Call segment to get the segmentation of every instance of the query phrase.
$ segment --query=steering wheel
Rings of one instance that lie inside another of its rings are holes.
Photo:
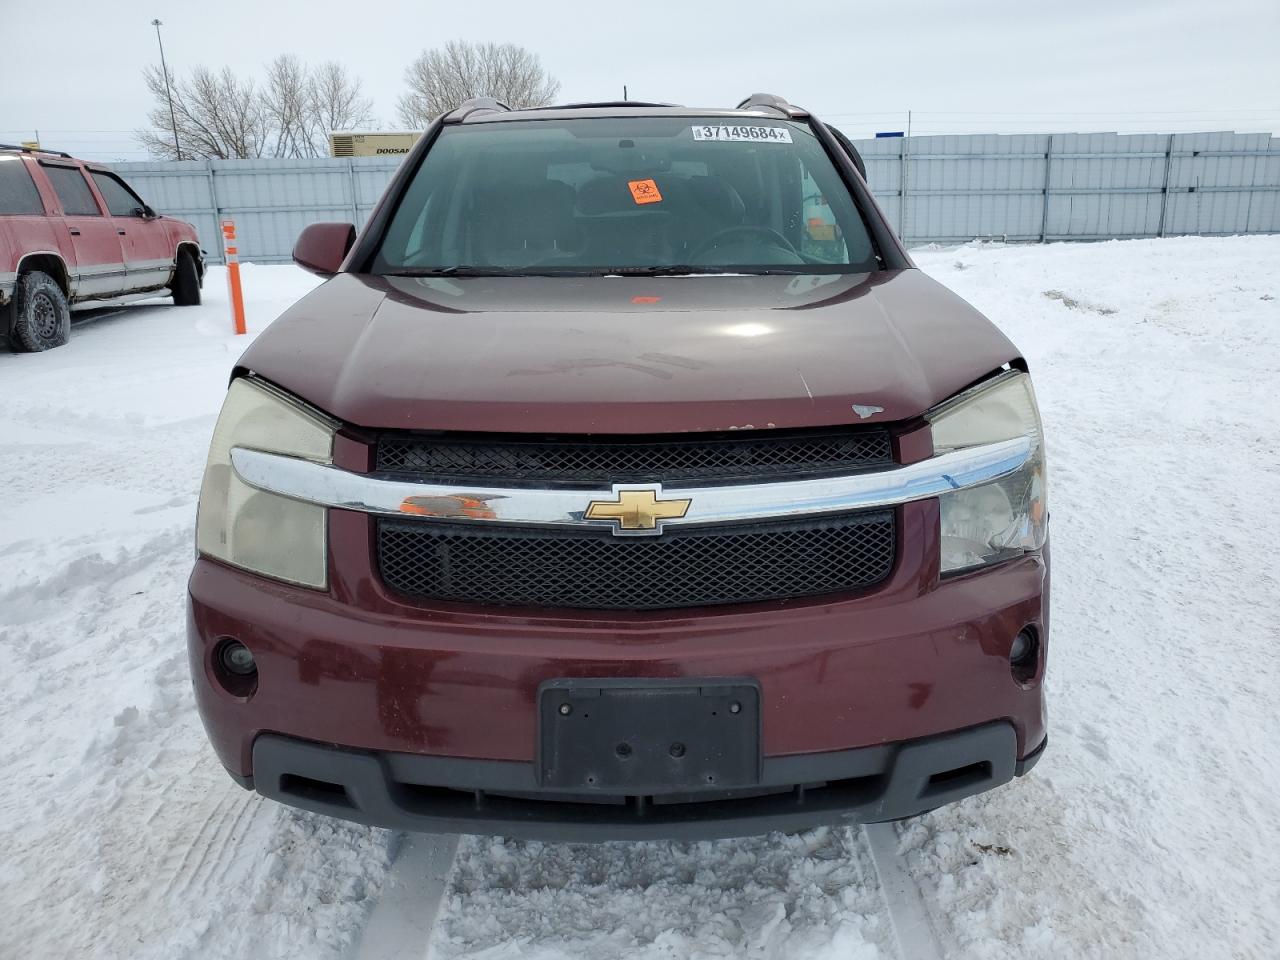
[[[775,246],[796,257],[798,262],[803,262],[799,252],[781,233],[767,226],[743,224],[732,226],[719,230],[700,244],[689,256],[692,261],[696,262],[700,256],[722,243],[726,238],[737,235],[761,237],[770,241]]]

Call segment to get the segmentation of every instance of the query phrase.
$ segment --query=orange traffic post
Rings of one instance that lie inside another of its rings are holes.
[[[222,225],[225,262],[227,267],[230,296],[235,333],[240,336],[246,333],[246,325],[238,258],[238,250],[235,225],[233,220],[223,220]]]

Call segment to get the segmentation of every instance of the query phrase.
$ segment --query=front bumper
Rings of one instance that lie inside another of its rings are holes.
[[[271,734],[258,737],[253,748],[254,779],[249,785],[266,797],[324,814],[386,828],[424,832],[492,834],[545,841],[590,841],[660,839],[712,839],[802,829],[825,824],[879,822],[910,816],[994,788],[1029,770],[1042,756],[1045,742],[1024,760],[1016,760],[1017,738],[1011,723],[995,723],[905,743],[834,752],[764,759],[760,785],[755,789],[652,796],[592,796],[559,794],[540,788],[533,764],[358,751]]]
[[[570,811],[534,815],[511,808],[512,799],[485,798],[502,816],[476,813],[474,791],[488,791],[492,771],[506,770],[495,792],[520,794],[538,757],[537,691],[556,678],[750,678],[760,685],[761,786],[793,791],[811,782],[836,783],[800,806],[775,796],[682,804],[645,823],[701,821],[700,835],[731,835],[811,819],[889,819],[952,800],[951,795],[922,798],[892,784],[899,745],[999,723],[1007,739],[984,755],[990,767],[970,793],[1003,783],[1042,746],[1046,733],[1041,681],[1048,642],[1048,550],[971,574],[938,580],[938,501],[928,499],[899,507],[897,562],[887,582],[863,594],[675,611],[556,611],[412,603],[388,594],[375,572],[369,516],[334,508],[330,520],[330,589],[323,593],[276,583],[201,557],[190,580],[189,651],[198,706],[215,750],[231,775],[267,794],[304,807],[318,801],[286,791],[270,771],[340,785],[356,801],[324,807],[335,815],[448,829],[513,830],[512,823],[571,823],[580,837],[597,832]],[[258,666],[258,689],[249,697],[232,696],[213,675],[212,655],[223,637],[235,637],[253,650]],[[1039,668],[1029,684],[1014,681],[1008,659],[1013,637],[1028,624],[1041,636]],[[321,748],[338,777],[316,776],[317,767],[269,761],[262,750],[280,737],[327,746],[289,752],[299,758]],[[614,835],[639,835],[630,814],[592,804],[592,819]],[[821,756],[835,766],[804,776],[777,772]],[[931,775],[968,765],[930,758]],[[354,764],[395,774],[348,773]]]

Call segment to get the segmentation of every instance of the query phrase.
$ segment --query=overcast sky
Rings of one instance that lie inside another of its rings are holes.
[[[198,2],[63,0],[55,5],[24,0],[0,0],[4,52],[0,70],[0,141],[30,139],[38,128],[43,144],[101,160],[146,159],[130,132],[145,123],[150,102],[141,77],[142,67],[159,61],[151,19],[161,18],[169,67],[180,75],[197,63],[255,75],[278,53],[293,53],[308,61],[340,60],[361,78],[383,125],[393,125],[405,65],[421,50],[452,38],[517,42],[533,50],[561,84],[564,101],[619,98],[625,83],[632,98],[700,105],[731,105],[755,90],[781,94],[857,136],[904,128],[911,109],[913,133],[1117,130],[1129,133],[1223,129],[1280,132],[1280,0],[898,0],[894,2],[718,2],[542,3],[477,0],[444,4],[425,0],[205,0]]]

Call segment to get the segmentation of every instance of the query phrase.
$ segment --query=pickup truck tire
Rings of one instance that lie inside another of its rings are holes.
[[[193,306],[200,305],[201,299],[200,279],[194,258],[188,252],[180,251],[177,257],[174,277],[170,288],[175,305],[182,306]]]
[[[70,336],[70,307],[66,296],[56,281],[44,272],[32,270],[19,277],[14,297],[13,340],[16,349],[29,352],[39,352],[66,344]]]

